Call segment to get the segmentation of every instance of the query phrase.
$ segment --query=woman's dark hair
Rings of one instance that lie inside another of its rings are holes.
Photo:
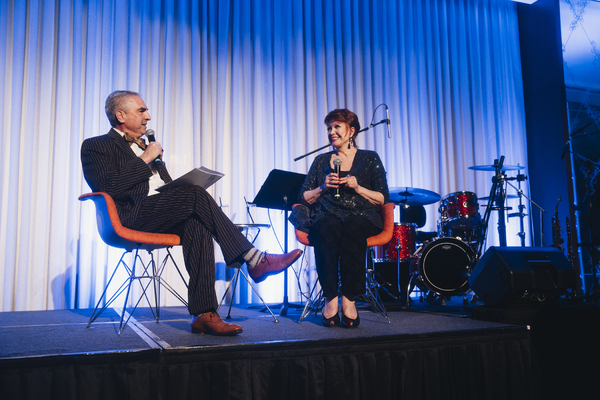
[[[361,128],[359,120],[356,114],[351,111],[347,109],[335,109],[328,113],[324,121],[326,125],[333,121],[344,122],[348,124],[352,128],[356,128],[352,138],[354,142]],[[356,144],[353,145],[357,148]]]

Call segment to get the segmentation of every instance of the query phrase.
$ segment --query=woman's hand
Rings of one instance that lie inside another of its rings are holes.
[[[348,187],[355,190],[356,192],[359,187],[358,181],[357,181],[356,177],[351,175],[347,175],[346,177],[339,179],[340,186],[344,184]]]
[[[338,188],[344,178],[340,179],[338,174],[332,172],[326,176],[325,182],[324,186],[323,191],[325,191],[331,188]]]
[[[355,176],[348,174],[346,177],[339,179],[339,184],[341,185],[345,184],[352,189],[358,194],[367,200],[371,203],[377,205],[383,205],[384,197],[382,193],[370,190],[363,187],[359,185],[357,180]]]
[[[308,204],[312,204],[325,192],[332,188],[336,188],[340,186],[341,181],[338,175],[339,174],[331,173],[326,176],[324,183],[318,187],[312,190],[304,192],[303,196],[305,200]]]
[[[342,185],[346,185],[371,203],[377,205],[383,205],[384,197],[382,193],[367,189],[359,185],[355,176],[349,175],[343,178],[339,178],[338,174],[331,173],[326,176],[325,181],[322,185],[310,191],[307,191],[303,193],[304,198],[308,204],[312,204],[325,192],[332,188],[337,188]]]

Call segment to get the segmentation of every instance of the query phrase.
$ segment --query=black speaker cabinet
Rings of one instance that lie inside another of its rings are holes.
[[[490,247],[481,258],[471,273],[468,280],[471,288],[484,303],[490,305],[507,305],[522,301],[549,302],[554,302],[569,288],[576,288],[576,273],[564,254],[556,248],[516,247]]]

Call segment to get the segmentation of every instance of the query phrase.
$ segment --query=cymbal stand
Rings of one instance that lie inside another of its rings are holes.
[[[517,190],[519,198],[519,204],[517,213],[512,213],[508,214],[507,219],[508,221],[512,217],[519,217],[520,221],[520,232],[516,235],[520,237],[521,247],[525,247],[525,237],[526,235],[524,229],[524,217],[528,215],[524,213],[525,207],[522,200],[523,194],[521,190],[521,182],[527,179],[525,175],[518,173],[516,178],[506,178],[508,184],[508,180],[512,180],[516,179],[518,183],[518,190]]]
[[[486,207],[482,221],[482,233],[478,244],[476,253],[471,263],[467,268],[470,270],[475,266],[481,255],[486,238],[488,225],[492,209],[492,207]],[[489,197],[488,204],[496,204],[498,185],[503,178],[502,169],[505,157],[501,156],[499,161],[494,159],[494,165],[496,172],[495,176],[492,179],[492,185]],[[501,218],[502,222],[504,217],[502,209],[502,214]],[[501,240],[501,246],[502,244],[502,238]]]
[[[506,192],[504,188],[504,184],[506,181],[505,171],[502,171],[494,177],[498,180],[498,189],[496,198],[494,203],[490,202],[489,204],[495,204],[498,212],[498,229],[500,246],[505,247],[507,246],[506,233],[505,208]]]
[[[525,207],[522,202],[522,197],[524,197],[532,204],[537,207],[540,211],[540,234],[543,239],[543,215],[546,211],[542,208],[529,197],[522,192],[521,186],[521,182],[526,180],[528,178],[522,174],[518,174],[517,177],[507,178],[505,179],[506,183],[516,190],[519,197],[519,213],[513,213],[508,215],[508,219],[517,215],[520,219],[520,228],[521,230],[518,234],[521,240],[521,246],[525,248],[524,217],[529,214],[522,213]],[[508,181],[517,179],[518,183],[518,188]],[[544,246],[542,238],[542,248]]]

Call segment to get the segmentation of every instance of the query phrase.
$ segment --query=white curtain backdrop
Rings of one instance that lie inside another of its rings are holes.
[[[516,9],[509,0],[258,0],[182,1],[118,0],[0,1],[0,83],[0,170],[1,184],[0,207],[0,311],[93,307],[121,251],[107,248],[98,235],[93,204],[79,202],[76,197],[90,190],[82,176],[79,151],[83,139],[106,133],[110,128],[103,109],[106,96],[116,89],[138,90],[150,108],[152,126],[165,149],[165,160],[174,178],[202,165],[226,174],[210,191],[236,223],[249,223],[244,198],[251,202],[272,168],[306,174],[314,155],[294,163],[294,158],[328,143],[323,120],[328,111],[343,106],[355,111],[364,127],[385,118],[384,108],[374,109],[383,102],[389,106],[392,139],[383,124],[360,135],[357,142],[361,148],[376,150],[384,161],[390,187],[407,186],[432,190],[443,196],[456,191],[469,190],[481,197],[489,195],[492,173],[469,171],[468,166],[490,164],[504,154],[507,164],[527,165],[525,127]],[[250,208],[255,223],[271,223],[274,229],[262,230],[256,242],[259,248],[279,253],[283,247],[284,217],[281,211]],[[315,280],[314,265],[309,250],[300,270],[300,290],[292,272],[288,283],[290,301],[299,301],[309,278]],[[283,274],[257,285],[268,303],[282,301]],[[518,245],[519,221],[511,219],[507,229],[509,244]],[[427,206],[428,218],[425,230],[436,230],[438,204]],[[487,245],[497,245],[496,220],[492,214]],[[218,265],[218,290],[225,285],[225,267]],[[257,302],[246,290],[236,302]],[[299,247],[290,228],[289,249]],[[166,296],[163,303],[176,306],[176,300]],[[176,283],[176,274],[170,269],[167,276]],[[183,267],[180,249],[175,252]]]

